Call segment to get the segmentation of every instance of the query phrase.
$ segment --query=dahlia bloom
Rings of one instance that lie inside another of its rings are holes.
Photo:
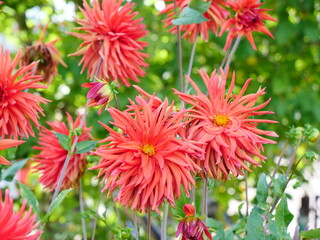
[[[41,34],[39,41],[35,45],[27,47],[22,57],[21,63],[22,67],[28,65],[34,61],[40,60],[36,68],[35,73],[43,76],[42,82],[50,84],[52,81],[53,77],[57,75],[58,71],[57,72],[58,63],[62,64],[65,68],[67,66],[62,59],[59,50],[53,45],[61,39],[57,39],[48,43],[43,43],[43,38],[47,28],[46,25]]]
[[[80,114],[74,122],[72,118],[67,112],[68,118],[67,116],[68,123],[72,127],[69,130],[65,123],[58,121],[46,123],[52,128],[52,131],[42,126],[38,144],[41,146],[35,146],[34,149],[42,151],[32,159],[38,164],[33,169],[41,174],[39,181],[52,192],[57,186],[58,180],[65,161],[68,154],[68,151],[61,146],[58,139],[55,134],[55,132],[69,136],[70,132],[79,127],[81,118]],[[71,187],[77,186],[79,180],[84,173],[86,168],[86,159],[87,153],[81,154],[73,154],[68,165],[64,179],[61,186],[61,190],[67,189]],[[91,139],[90,133],[91,129],[85,126],[82,129],[82,133],[79,137],[78,143],[79,142]]]
[[[265,89],[259,88],[257,92],[249,95],[244,95],[245,91],[251,80],[247,80],[242,89],[238,95],[233,95],[232,93],[235,83],[235,74],[233,74],[231,86],[225,96],[227,74],[222,73],[221,77],[214,71],[210,78],[204,70],[200,70],[199,72],[208,90],[208,96],[202,93],[195,83],[188,77],[186,77],[196,91],[197,95],[191,95],[174,90],[180,99],[191,106],[189,113],[190,120],[186,135],[188,139],[192,139],[207,144],[202,146],[205,151],[205,156],[204,161],[199,161],[208,176],[220,179],[226,179],[231,171],[234,176],[243,175],[243,169],[250,171],[245,162],[260,166],[260,163],[253,156],[259,157],[262,161],[267,158],[260,153],[263,149],[263,144],[272,144],[276,143],[259,135],[277,137],[276,133],[272,131],[265,131],[257,128],[258,123],[276,123],[276,121],[261,119],[257,119],[252,117],[274,113],[269,111],[259,111],[268,104],[271,99],[259,105],[255,105],[260,95],[265,95]]]
[[[90,88],[87,95],[87,99],[90,99],[88,107],[89,106],[100,106],[98,113],[100,115],[104,107],[107,108],[107,107],[113,98],[114,96],[114,86],[112,86],[112,82],[110,85],[106,82],[102,81],[99,81],[95,82],[90,82],[82,84],[83,87]]]
[[[209,231],[207,230],[209,229],[201,220],[201,218],[195,217],[195,209],[193,205],[189,204],[185,204],[183,207],[183,210],[186,215],[181,221],[178,226],[176,237],[177,237],[182,234],[182,239],[180,240],[204,240],[203,234],[204,236],[204,234],[211,240],[213,239]]]
[[[100,142],[108,144],[99,147],[93,154],[101,157],[99,164],[91,169],[100,169],[98,177],[102,176],[106,184],[102,191],[109,190],[109,195],[119,186],[118,195],[115,200],[120,202],[120,204],[142,212],[153,210],[159,212],[159,207],[165,199],[174,207],[175,199],[179,197],[181,193],[181,184],[188,195],[191,187],[195,182],[192,177],[192,173],[200,169],[192,160],[189,155],[195,153],[197,147],[182,138],[177,138],[177,133],[183,126],[182,119],[185,112],[181,111],[172,115],[173,104],[169,106],[166,98],[160,106],[154,108],[155,97],[151,97],[150,101],[142,101],[141,105],[137,105],[132,101],[130,101],[132,113],[126,111],[122,112],[114,108],[109,108],[108,110],[114,120],[113,125],[119,128],[121,132],[114,130],[106,125],[101,123],[109,132],[110,136]]]
[[[0,240],[16,240],[20,239],[27,240],[35,240],[39,238],[41,234],[41,230],[37,230],[39,223],[35,222],[37,217],[36,214],[32,214],[32,206],[26,211],[27,200],[24,200],[23,204],[17,213],[14,211],[13,200],[9,195],[8,188],[6,191],[4,201],[2,199],[2,192],[0,188],[0,227],[1,225],[0,232]]]
[[[8,139],[0,139],[0,151],[1,151],[8,148],[15,147],[25,142],[23,141],[14,140]],[[7,165],[11,165],[11,163],[6,159],[2,156],[0,154],[0,164]]]
[[[202,15],[209,20],[199,24],[195,24],[181,25],[179,30],[183,33],[182,37],[189,40],[190,42],[194,42],[197,37],[197,31],[201,36],[206,42],[208,39],[210,29],[214,34],[218,34],[218,29],[224,22],[230,13],[222,7],[225,6],[225,2],[221,0],[210,0],[211,4],[208,10]],[[177,26],[173,26],[172,21],[175,17],[174,6],[173,0],[165,0],[165,2],[169,2],[163,10],[158,13],[161,14],[167,14],[167,18],[163,22],[165,23],[165,27],[173,27],[168,31],[176,34],[177,30]],[[176,3],[178,10],[179,8],[181,13],[183,9],[188,6],[191,0],[177,0]]]
[[[16,139],[19,137],[29,137],[29,135],[34,136],[34,134],[31,123],[32,121],[37,128],[39,128],[38,117],[39,119],[38,113],[44,116],[43,110],[39,105],[39,103],[47,103],[49,100],[23,90],[34,88],[46,88],[46,86],[36,83],[43,78],[39,75],[34,75],[34,69],[38,63],[34,62],[27,66],[22,67],[15,72],[13,72],[18,63],[21,55],[20,50],[13,60],[11,60],[10,53],[2,48],[0,48],[0,126],[0,137],[3,138],[8,137],[8,138],[12,137]]]
[[[220,36],[227,30],[229,31],[224,49],[225,51],[229,47],[233,39],[239,36],[245,36],[248,40],[252,46],[255,51],[257,49],[252,36],[252,32],[256,31],[264,33],[270,36],[270,37],[274,38],[268,29],[267,29],[262,21],[267,20],[274,21],[278,21],[265,12],[270,10],[268,9],[258,9],[264,2],[260,3],[256,0],[238,0],[236,1],[227,1],[226,4],[232,8],[236,13],[235,17],[228,19],[223,25],[221,29]]]
[[[71,55],[75,56],[79,55],[83,55],[79,64],[83,64],[82,72],[88,67],[88,75],[91,77],[95,76],[100,79],[105,79],[107,82],[120,80],[123,85],[130,86],[129,78],[139,83],[137,76],[145,76],[145,71],[141,68],[149,66],[144,60],[148,55],[140,51],[149,44],[138,40],[146,35],[145,25],[141,23],[142,18],[134,19],[138,12],[131,12],[135,3],[127,3],[121,6],[122,0],[103,0],[101,6],[98,0],[93,0],[93,8],[91,8],[85,0],[83,4],[85,9],[80,9],[85,18],[81,19],[76,18],[76,20],[82,27],[76,28],[85,32],[83,33],[70,33],[70,34],[83,40],[79,50]]]

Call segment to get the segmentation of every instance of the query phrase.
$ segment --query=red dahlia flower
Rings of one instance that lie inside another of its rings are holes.
[[[227,74],[222,73],[222,78],[214,71],[210,78],[204,70],[200,70],[199,72],[208,90],[208,96],[202,93],[195,83],[188,77],[186,77],[198,94],[196,95],[191,95],[174,90],[183,102],[191,105],[190,114],[187,116],[191,118],[187,134],[188,139],[204,143],[205,157],[204,161],[201,161],[204,169],[209,177],[213,177],[219,179],[227,178],[230,171],[234,176],[243,175],[243,169],[250,171],[245,162],[249,162],[255,165],[261,164],[252,157],[256,156],[263,160],[267,158],[260,153],[263,148],[263,144],[272,143],[276,142],[265,138],[259,135],[277,137],[276,133],[272,131],[265,131],[257,128],[258,123],[276,123],[276,121],[252,118],[256,116],[274,113],[269,111],[259,111],[268,104],[271,99],[259,105],[255,106],[259,96],[264,95],[265,91],[261,88],[254,94],[244,95],[245,91],[251,80],[247,80],[244,86],[238,95],[233,95],[232,93],[235,83],[235,75],[233,73],[232,82],[227,94],[225,96]]]
[[[49,188],[52,192],[57,186],[58,180],[65,161],[68,153],[60,144],[55,132],[69,136],[70,132],[79,127],[81,116],[80,114],[74,123],[73,119],[67,112],[68,118],[68,122],[72,129],[68,129],[65,123],[58,121],[46,123],[52,128],[52,131],[42,126],[39,139],[39,146],[35,146],[34,149],[42,151],[37,155],[32,158],[38,163],[34,168],[36,171],[40,172],[41,176],[39,181],[47,188]],[[77,185],[79,180],[84,173],[86,168],[86,160],[87,153],[81,154],[73,154],[68,165],[65,176],[62,183],[61,190],[69,188]],[[82,129],[82,133],[78,141],[79,142],[91,139],[90,133],[91,129],[85,126]]]
[[[24,66],[36,61],[40,60],[36,68],[36,74],[44,75],[43,76],[42,82],[50,84],[52,81],[53,77],[57,75],[58,71],[57,72],[58,63],[62,64],[65,68],[67,66],[62,59],[59,50],[53,45],[61,39],[57,39],[48,43],[43,43],[43,38],[46,31],[48,25],[46,25],[43,30],[40,37],[39,41],[35,45],[27,47],[22,57],[22,65]]]
[[[29,135],[34,136],[34,134],[31,123],[31,120],[37,128],[39,128],[38,117],[39,119],[38,113],[44,116],[43,110],[39,105],[39,103],[46,103],[48,100],[37,95],[25,91],[23,90],[34,88],[46,88],[46,86],[36,83],[43,78],[39,75],[34,75],[34,69],[37,65],[36,61],[27,66],[22,67],[15,72],[13,72],[18,63],[21,55],[19,51],[15,58],[11,61],[10,53],[2,48],[0,48],[0,127],[0,138],[11,137],[16,139],[19,137],[29,137]]]
[[[23,141],[14,140],[8,139],[0,139],[0,151],[4,150],[5,149],[17,146],[25,142]],[[11,165],[11,163],[6,159],[4,157],[0,155],[0,164],[7,165]]]
[[[195,24],[181,25],[179,30],[183,33],[182,37],[189,40],[190,42],[194,42],[197,37],[197,31],[203,39],[207,41],[210,29],[213,33],[217,34],[219,26],[221,26],[229,15],[229,12],[223,8],[225,2],[221,0],[210,0],[211,4],[208,10],[202,15],[209,20],[199,24]],[[172,21],[175,17],[174,6],[173,0],[165,0],[165,2],[170,2],[166,6],[159,14],[167,14],[167,18],[164,21],[166,27],[172,27]],[[176,0],[176,5],[178,9],[179,8],[181,13],[183,9],[188,6],[191,0]],[[177,33],[177,26],[173,26],[170,30],[169,31],[173,33]]]
[[[157,211],[162,202],[166,199],[173,206],[175,199],[179,197],[181,193],[181,185],[183,186],[188,196],[191,185],[195,183],[191,173],[199,169],[188,155],[195,152],[196,147],[190,143],[176,136],[178,132],[183,126],[182,119],[184,115],[184,110],[172,115],[173,104],[169,106],[167,99],[157,108],[153,103],[156,97],[151,97],[149,101],[141,101],[141,105],[136,105],[132,100],[130,103],[134,113],[122,112],[113,108],[108,109],[114,121],[113,125],[119,128],[121,132],[114,130],[106,125],[102,124],[110,133],[110,136],[100,142],[108,142],[108,144],[99,147],[93,154],[101,157],[99,164],[91,169],[100,169],[98,177],[103,176],[106,185],[102,191],[109,190],[109,195],[119,186],[119,193],[115,200],[132,209],[144,212],[150,210]]]
[[[36,214],[32,214],[32,206],[26,211],[27,200],[24,200],[23,204],[17,213],[14,211],[13,200],[9,195],[9,192],[7,188],[4,201],[2,199],[2,192],[0,189],[0,217],[1,215],[0,222],[0,240],[16,240],[20,239],[27,240],[35,240],[39,238],[41,234],[41,230],[37,230],[39,223],[35,222],[37,217]]]
[[[138,76],[144,76],[145,72],[142,68],[149,65],[143,60],[148,55],[140,51],[149,44],[138,40],[146,35],[145,25],[141,23],[142,18],[134,20],[134,17],[139,13],[131,11],[134,4],[128,2],[121,7],[122,0],[103,0],[100,7],[99,0],[93,0],[93,8],[91,8],[85,0],[84,3],[84,9],[81,9],[85,19],[75,19],[82,27],[76,28],[85,31],[85,33],[69,33],[85,41],[80,46],[80,50],[71,55],[83,55],[82,59],[80,63],[84,63],[82,71],[88,67],[88,75],[91,77],[95,76],[100,79],[105,79],[107,82],[120,80],[126,87],[131,85],[128,79],[139,82]]]
[[[183,210],[186,215],[179,224],[178,227],[177,231],[176,236],[177,237],[182,234],[182,239],[180,240],[204,240],[203,234],[204,236],[204,234],[211,240],[213,239],[209,231],[208,232],[208,228],[201,220],[201,218],[195,217],[195,209],[193,205],[189,204],[185,204],[183,207]]]
[[[252,36],[252,32],[256,31],[264,33],[268,35],[273,38],[273,36],[265,26],[262,20],[278,21],[265,12],[270,9],[258,9],[264,3],[260,3],[256,0],[239,0],[235,1],[227,1],[227,5],[231,7],[236,13],[235,17],[227,20],[223,25],[221,29],[220,36],[228,29],[229,31],[224,49],[225,51],[229,47],[233,39],[239,36],[246,36],[246,37],[254,49],[256,50],[256,46]]]

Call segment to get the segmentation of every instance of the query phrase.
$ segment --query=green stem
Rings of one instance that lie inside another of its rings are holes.
[[[137,240],[139,240],[139,233],[138,228],[137,217],[137,213],[138,212],[134,211],[133,218],[134,224],[135,238]]]
[[[163,213],[161,225],[161,240],[166,240],[166,236],[167,236],[166,232],[167,226],[168,213],[169,209],[169,203],[166,201],[164,204],[164,208]]]
[[[245,176],[245,190],[246,206],[246,216],[250,215],[249,214],[249,206],[248,191],[248,174],[246,171]]]
[[[238,47],[241,40],[241,37],[237,37],[233,46],[231,50],[229,55],[228,56],[226,63],[224,67],[224,72],[226,72],[227,68],[228,68],[231,62]]]
[[[83,213],[84,211],[84,204],[83,193],[82,182],[80,178],[79,183],[79,196],[80,208],[80,212]],[[87,240],[86,224],[85,219],[81,216],[82,229],[83,235],[83,239],[86,240]]]
[[[148,210],[147,217],[147,240],[151,240],[151,212],[152,211]]]
[[[204,222],[206,225],[207,214],[208,216],[207,209],[208,211],[207,207],[208,191],[208,187],[207,180],[208,179],[204,178],[202,190],[203,194],[202,203],[202,214],[204,217]]]

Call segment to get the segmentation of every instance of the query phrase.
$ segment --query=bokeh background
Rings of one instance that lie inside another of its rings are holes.
[[[320,127],[320,5],[320,0],[292,0],[272,1],[265,1],[264,7],[270,9],[270,14],[280,21],[265,23],[276,39],[258,33],[253,34],[259,51],[254,51],[246,39],[242,40],[229,70],[235,70],[237,75],[237,91],[248,78],[254,78],[246,92],[255,92],[259,86],[266,87],[267,94],[260,100],[273,99],[266,108],[276,113],[267,117],[280,122],[277,124],[261,125],[261,128],[271,128],[279,134],[278,145],[268,146],[265,151],[269,158],[262,168],[257,168],[248,176],[249,196],[253,195],[257,177],[262,172],[270,173],[274,169],[276,160],[286,141],[286,132],[293,126],[303,126],[308,123],[318,128]],[[65,120],[67,111],[74,116],[82,112],[86,99],[87,89],[80,86],[87,81],[86,72],[80,75],[81,67],[77,65],[81,57],[68,57],[68,54],[75,52],[81,41],[67,33],[76,27],[73,16],[82,17],[78,7],[82,6],[82,0],[24,0],[7,0],[0,7],[0,43],[11,51],[12,55],[37,41],[44,26],[51,20],[43,42],[48,42],[58,38],[62,39],[56,45],[68,67],[59,66],[59,73],[48,88],[40,92],[42,96],[53,101],[44,106],[46,116],[40,120],[46,126],[46,121]],[[138,85],[150,93],[154,92],[162,99],[167,97],[178,102],[177,98],[173,95],[172,88],[179,88],[176,39],[175,35],[168,33],[162,22],[164,16],[157,14],[164,6],[163,0],[131,0],[136,3],[135,8],[143,18],[149,32],[144,40],[150,42],[146,50],[149,55],[147,61],[150,65],[145,76]],[[317,223],[317,200],[320,193],[316,186],[320,184],[318,163],[304,161],[299,166],[295,179],[288,189],[292,196],[289,209],[296,215],[291,230],[299,223],[301,228],[314,227]],[[244,181],[240,178],[223,183],[214,181],[210,193],[212,215],[227,226],[233,223],[238,217],[238,207],[244,200]],[[75,189],[69,196],[48,223],[45,230],[44,239],[81,239],[81,228],[78,201],[78,194]],[[211,33],[208,43],[198,38],[195,60],[191,76],[199,85],[204,87],[196,70],[203,68],[210,72],[219,67],[225,53],[223,48],[226,36],[218,37]],[[121,225],[130,227],[132,212],[121,208],[114,212],[114,204],[104,193],[98,211],[106,217],[106,223],[98,221],[97,239],[114,239],[114,229]],[[98,200],[100,187],[94,171],[87,171],[84,177],[84,196],[88,210],[94,210]],[[87,125],[92,126],[94,138],[101,139],[106,137],[106,131],[98,124],[98,120],[107,123],[111,118],[106,110],[99,116],[96,110],[90,109],[87,119]],[[44,213],[52,196],[38,184],[36,175],[32,174],[28,179],[28,185],[35,191]],[[28,158],[37,152],[31,148],[37,143],[37,138],[32,138],[18,149],[16,158]],[[134,88],[120,87],[118,96],[120,108],[124,109],[128,102],[127,97],[133,98],[137,93]],[[187,70],[192,44],[183,39],[183,62],[185,74]],[[307,150],[319,151],[319,143],[311,144],[303,143],[297,151],[300,156]],[[294,143],[289,141],[290,147],[286,151],[286,156],[290,156]],[[174,234],[176,225],[172,224],[169,229],[169,234]],[[300,188],[293,190],[293,184],[302,184]],[[281,168],[285,169],[287,163],[285,159]],[[90,213],[86,222],[91,225]],[[159,218],[155,215],[154,220],[156,224]],[[118,213],[121,217],[121,222],[118,218]],[[14,183],[10,185],[14,190]]]

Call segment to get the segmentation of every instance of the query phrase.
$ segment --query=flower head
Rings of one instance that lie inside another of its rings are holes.
[[[263,144],[272,143],[276,143],[259,135],[263,135],[277,137],[276,133],[272,131],[265,131],[257,128],[258,123],[274,123],[276,121],[253,118],[257,116],[274,113],[269,111],[259,111],[269,103],[270,99],[260,105],[256,105],[258,97],[265,94],[265,89],[259,88],[258,92],[244,96],[245,91],[251,80],[247,80],[244,86],[238,95],[232,94],[235,82],[235,74],[233,74],[231,86],[225,96],[227,74],[222,73],[222,78],[214,71],[210,78],[204,70],[200,70],[200,74],[208,90],[208,96],[202,93],[195,83],[188,77],[186,77],[196,91],[197,95],[191,95],[174,90],[183,102],[191,105],[190,114],[187,116],[191,118],[187,131],[187,138],[204,143],[203,147],[205,151],[205,160],[200,162],[207,175],[219,179],[227,178],[230,172],[235,176],[243,173],[243,169],[250,170],[245,163],[249,162],[255,165],[261,165],[253,156],[259,157],[262,161],[267,158],[260,153],[263,149]]]
[[[4,150],[5,149],[17,146],[25,142],[23,141],[14,140],[8,139],[0,139],[0,151]],[[6,159],[4,157],[0,155],[0,164],[7,165],[11,165],[11,163]]]
[[[183,34],[183,38],[188,39],[193,43],[196,39],[199,33],[203,39],[207,41],[208,39],[210,29],[213,33],[217,34],[219,26],[221,26],[229,15],[229,12],[223,8],[225,2],[221,0],[212,0],[208,10],[202,15],[209,20],[199,24],[189,24],[180,26],[180,30]],[[174,9],[174,5],[173,0],[165,0],[165,2],[170,2],[166,4],[166,7],[159,14],[167,14],[167,18],[164,21],[166,27],[170,27],[174,24],[171,23],[175,16]],[[180,12],[190,4],[191,0],[177,0],[176,3],[178,9],[179,7]],[[173,33],[177,33],[177,26],[173,26],[169,31]]]
[[[34,75],[34,69],[38,63],[34,62],[29,65],[22,67],[15,72],[13,72],[18,63],[21,55],[19,51],[15,58],[11,60],[9,52],[0,47],[0,127],[0,138],[10,137],[14,137],[13,138],[34,136],[34,134],[31,123],[32,121],[36,127],[39,128],[40,124],[38,123],[39,113],[44,116],[43,110],[39,105],[39,103],[46,103],[48,100],[37,95],[24,91],[25,89],[40,88],[46,88],[46,86],[36,83],[43,78],[39,75]]]
[[[42,82],[50,84],[52,81],[53,77],[57,75],[58,71],[57,72],[58,63],[62,64],[65,68],[67,66],[62,59],[60,54],[58,50],[54,45],[54,44],[61,39],[57,39],[48,43],[43,43],[43,38],[46,31],[48,25],[46,25],[43,30],[40,37],[39,41],[34,45],[27,47],[23,55],[21,64],[24,66],[31,64],[34,61],[40,60],[36,68],[35,73],[43,76]]]
[[[116,83],[114,82],[110,83],[110,84],[104,81],[98,81],[94,82],[89,82],[81,85],[84,87],[90,88],[90,89],[87,95],[87,99],[91,99],[89,103],[89,106],[100,106],[100,108],[97,114],[101,114],[103,107],[107,108],[108,105],[113,98],[114,96],[114,89],[115,87],[113,83]]]
[[[108,190],[111,194],[119,186],[119,192],[116,200],[127,207],[144,212],[149,210],[158,211],[158,208],[165,199],[173,206],[175,199],[179,197],[181,193],[181,184],[188,195],[194,180],[191,174],[200,168],[190,159],[189,155],[195,152],[196,147],[182,138],[177,138],[177,134],[183,126],[182,119],[184,115],[184,110],[172,115],[173,108],[173,104],[169,106],[167,100],[157,107],[154,107],[155,96],[152,96],[149,101],[141,101],[141,105],[136,105],[132,100],[130,102],[133,113],[126,111],[122,112],[113,108],[108,109],[114,121],[112,124],[120,129],[120,133],[103,124],[102,125],[110,132],[110,136],[100,142],[108,142],[108,144],[100,146],[93,154],[101,157],[99,164],[91,169],[99,169],[99,177],[103,176],[106,185],[102,191]]]
[[[4,200],[2,200],[2,192],[0,188],[0,227],[1,225],[0,232],[0,240],[15,240],[19,239],[28,240],[35,240],[39,238],[41,234],[41,230],[36,230],[40,222],[36,223],[36,218],[37,218],[36,214],[32,214],[32,206],[26,211],[27,200],[24,201],[21,207],[18,212],[14,212],[13,199],[9,195],[8,188],[6,191]]]
[[[56,135],[57,133],[69,136],[71,131],[72,131],[79,127],[81,116],[80,114],[74,123],[73,119],[67,112],[68,118],[68,122],[71,126],[69,130],[65,123],[58,121],[46,123],[52,128],[52,131],[42,126],[38,144],[41,146],[35,146],[34,149],[42,151],[37,155],[32,158],[37,164],[34,168],[35,171],[40,172],[41,175],[39,180],[44,186],[52,191],[57,187],[58,180],[65,161],[68,153],[68,151],[62,147]],[[77,185],[79,180],[84,173],[86,168],[86,160],[87,153],[81,154],[73,154],[68,165],[64,179],[61,186],[61,190],[69,188]],[[79,137],[78,142],[84,141],[90,139],[91,137],[90,133],[91,129],[85,126],[82,129],[82,133]]]
[[[92,77],[95,76],[100,79],[104,79],[109,82],[112,81],[121,81],[123,85],[130,86],[129,78],[139,83],[137,76],[144,76],[145,73],[142,67],[146,67],[149,65],[143,60],[148,55],[140,51],[148,44],[138,40],[146,35],[145,25],[140,22],[144,19],[140,18],[135,20],[134,17],[139,13],[131,11],[134,4],[128,2],[121,7],[122,0],[103,0],[101,6],[98,0],[93,0],[93,8],[91,8],[85,0],[83,4],[85,9],[80,9],[86,19],[75,19],[82,27],[76,28],[85,31],[84,33],[69,33],[83,40],[84,40],[77,52],[71,55],[83,55],[80,64],[84,63],[82,71],[88,67],[88,75]]]
[[[205,234],[210,240],[212,240],[212,237],[209,231],[208,232],[208,228],[201,220],[201,218],[195,217],[195,209],[193,205],[189,204],[186,204],[183,206],[183,210],[186,215],[179,224],[178,227],[177,231],[176,236],[177,237],[182,234],[182,240],[204,240],[204,239],[203,235]]]
[[[221,29],[220,36],[228,29],[229,31],[224,49],[225,51],[229,47],[233,39],[239,36],[246,36],[246,37],[254,49],[256,50],[256,46],[252,36],[252,32],[256,31],[264,33],[268,35],[273,38],[273,36],[268,29],[267,29],[262,21],[267,20],[274,21],[278,21],[265,12],[270,9],[258,9],[264,3],[260,3],[256,0],[238,0],[236,1],[227,1],[227,5],[231,7],[236,13],[235,17],[228,19],[223,25]]]

